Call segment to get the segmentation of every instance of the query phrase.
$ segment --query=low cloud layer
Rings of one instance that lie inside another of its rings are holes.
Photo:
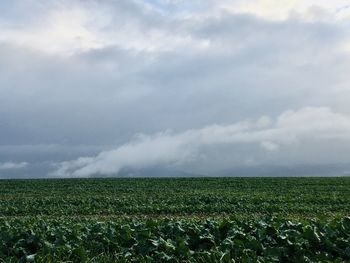
[[[233,149],[237,145],[245,145],[254,144],[258,145],[267,152],[283,151],[293,147],[300,146],[304,148],[314,144],[323,144],[335,141],[348,144],[350,140],[350,115],[337,113],[328,108],[307,107],[294,111],[287,111],[272,119],[266,116],[254,121],[244,121],[229,125],[213,125],[198,129],[194,129],[179,133],[174,133],[169,131],[158,133],[154,135],[139,135],[136,139],[113,150],[105,151],[93,157],[82,157],[75,160],[61,163],[53,175],[60,176],[84,177],[94,175],[117,175],[123,168],[139,169],[161,165],[169,166],[186,164],[197,161],[199,157],[198,149],[202,147],[214,147],[221,144],[230,145]]]
[[[28,166],[28,163],[26,162],[18,162],[20,163],[12,162],[2,162],[4,163],[0,163],[0,170],[7,170],[20,169],[24,168]]]

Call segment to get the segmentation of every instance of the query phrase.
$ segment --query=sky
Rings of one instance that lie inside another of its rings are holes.
[[[350,168],[350,1],[340,0],[152,0],[12,0],[0,2],[0,178],[35,177],[80,177],[132,175],[155,169],[198,175],[219,175],[246,169],[253,175],[263,167],[281,167],[276,175],[283,175],[283,167],[308,167],[302,175],[310,174],[310,168],[329,166],[338,168],[334,175],[349,175]]]

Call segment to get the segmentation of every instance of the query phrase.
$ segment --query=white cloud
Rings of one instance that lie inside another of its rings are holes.
[[[14,44],[20,47],[29,48],[52,54],[70,55],[91,50],[106,48],[116,46],[128,50],[153,52],[158,51],[169,51],[179,47],[195,46],[197,48],[206,48],[208,42],[191,38],[193,37],[185,32],[173,31],[170,32],[168,26],[177,22],[170,18],[168,22],[158,13],[155,10],[146,8],[147,6],[140,3],[124,1],[114,3],[110,5],[102,3],[98,4],[91,1],[86,1],[85,3],[72,1],[63,1],[56,4],[41,2],[41,9],[36,10],[38,18],[27,21],[2,21],[0,18],[0,42]],[[128,9],[132,10],[131,15]],[[154,19],[154,21],[147,21]]]
[[[341,50],[342,48],[344,52],[350,53],[350,38],[346,41],[345,41],[341,47]]]
[[[267,151],[273,152],[301,143],[305,146],[309,143],[316,142],[320,144],[326,143],[330,140],[339,140],[348,143],[350,142],[350,116],[334,112],[328,108],[307,107],[296,111],[287,111],[278,116],[275,121],[268,122],[262,126],[261,119],[255,122],[251,121],[246,121],[230,125],[214,125],[199,129],[194,129],[179,133],[165,132],[150,136],[144,135],[140,136],[136,139],[113,150],[102,152],[94,157],[85,157],[61,163],[53,175],[58,176],[64,176],[83,177],[98,174],[106,175],[117,174],[122,168],[142,168],[159,165],[167,165],[182,164],[186,162],[195,162],[198,149],[203,146],[212,147],[222,144],[231,145],[258,144]]]
[[[268,151],[277,151],[279,148],[280,147],[276,144],[269,141],[263,141],[262,143],[261,141],[261,146],[262,148],[267,150]]]
[[[20,163],[12,162],[2,162],[4,163],[0,163],[0,170],[5,170],[20,169],[24,168],[28,166],[28,163],[26,162],[18,162]]]
[[[141,1],[120,1],[112,3],[108,3],[89,1],[82,2],[65,0],[57,2],[38,1],[30,11],[14,13],[18,16],[23,16],[23,13],[31,13],[31,15],[26,14],[24,19],[16,19],[8,20],[0,18],[0,42],[14,44],[20,47],[29,48],[48,53],[70,55],[91,50],[106,48],[116,46],[128,50],[154,52],[162,52],[193,48],[194,49],[208,49],[211,43],[208,39],[195,37],[191,32],[191,27],[213,18],[219,19],[229,13],[237,15],[248,14],[260,18],[276,21],[286,20],[291,16],[301,21],[324,21],[328,23],[335,23],[347,21],[350,13],[347,1],[343,0],[332,1],[300,0],[282,0],[278,1],[268,0],[240,0],[230,1],[226,0],[197,2],[193,6],[202,6],[202,8],[194,8],[185,1],[157,1],[161,3],[152,6],[169,6],[169,12],[163,14],[156,8],[150,8],[152,4]],[[179,16],[170,10],[177,10],[176,6],[189,15],[185,16]],[[16,8],[20,10],[21,5],[17,3]],[[31,9],[30,5],[26,5],[25,9]],[[230,42],[231,46],[239,44]]]
[[[107,43],[103,36],[100,34],[99,30],[104,24],[108,23],[101,12],[97,9],[92,12],[84,7],[73,4],[69,6],[57,5],[52,6],[47,4],[43,12],[38,14],[38,18],[32,20],[29,23],[25,21],[21,22],[14,21],[10,23],[0,23],[0,42],[16,44],[21,47],[27,47],[44,52],[55,53],[72,54],[78,51],[85,51],[91,49],[104,47]]]
[[[226,0],[222,0],[220,4],[219,4],[221,8],[232,13],[238,14],[243,13],[251,14],[269,20],[284,20],[291,17],[311,21],[316,21],[330,19],[334,21],[347,19],[349,12],[348,7],[350,3],[346,0],[336,0],[332,1],[324,0],[271,0],[238,0],[234,1]]]

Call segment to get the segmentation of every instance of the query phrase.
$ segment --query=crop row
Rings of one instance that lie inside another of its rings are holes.
[[[204,178],[196,179],[92,179],[70,180],[26,180],[0,181],[0,216],[6,217],[21,216],[94,216],[147,215],[181,215],[190,216],[203,214],[208,215],[234,215],[271,214],[294,217],[333,216],[348,216],[350,212],[350,178]]]
[[[77,221],[57,219],[53,220],[32,218],[23,220],[13,219],[8,220],[0,219],[0,258],[5,262],[68,262],[209,262],[348,262],[350,258],[350,218],[336,219],[326,222],[311,220],[300,222],[284,220],[272,217],[245,221],[209,220],[204,221],[186,220],[150,220],[114,221],[110,220],[101,222],[84,220]]]

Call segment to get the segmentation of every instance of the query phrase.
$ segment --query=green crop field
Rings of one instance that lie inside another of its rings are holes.
[[[350,262],[350,178],[188,178],[88,179],[26,180],[0,180],[0,262]]]

